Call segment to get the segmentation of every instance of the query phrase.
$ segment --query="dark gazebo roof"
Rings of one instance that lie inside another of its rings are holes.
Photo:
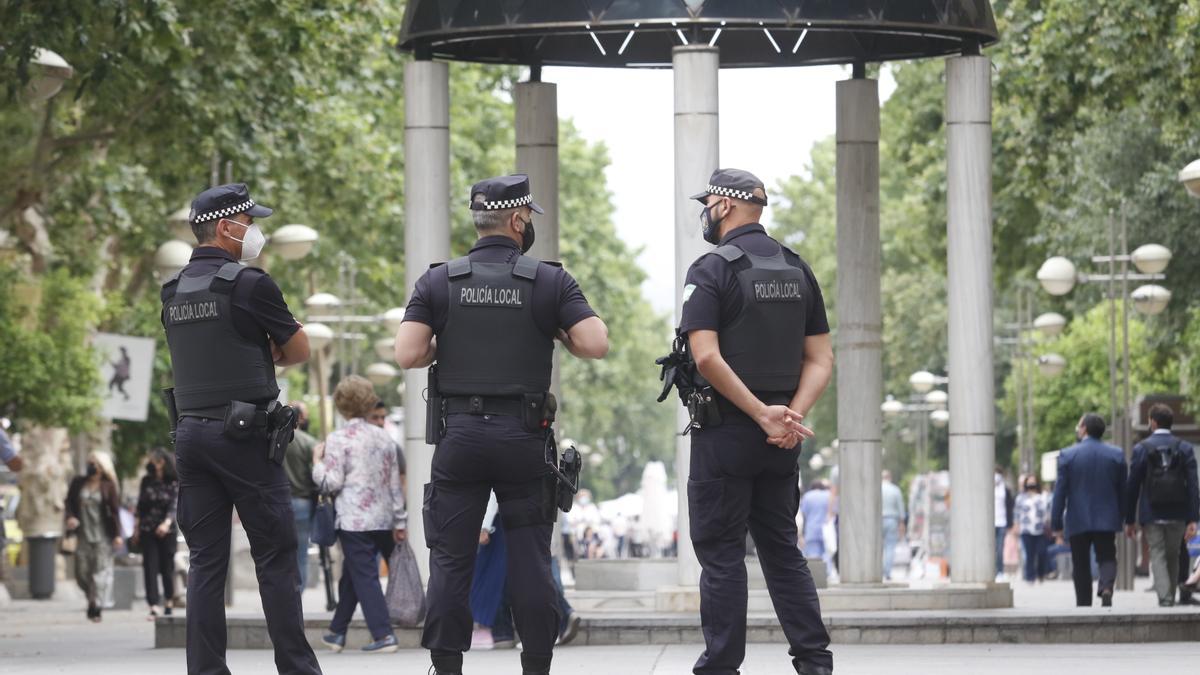
[[[686,44],[714,44],[720,48],[721,67],[751,67],[880,62],[959,53],[996,42],[998,36],[989,0],[409,0],[399,45],[421,57],[510,64],[621,67],[669,67],[672,47]]]

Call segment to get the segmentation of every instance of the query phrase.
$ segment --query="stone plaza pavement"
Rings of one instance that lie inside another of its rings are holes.
[[[153,625],[145,620],[143,610],[107,612],[103,624],[88,624],[76,598],[41,602],[16,600],[0,608],[0,674],[37,675],[56,673],[103,673],[107,675],[143,675],[184,672],[184,651],[177,649],[153,649]],[[842,675],[1001,675],[1058,675],[1075,672],[1102,675],[1135,672],[1171,672],[1194,659],[1200,650],[1195,643],[1159,643],[1151,645],[1121,644],[1104,645],[988,644],[964,645],[835,645],[836,672]],[[624,675],[689,673],[702,644],[603,647],[567,646],[556,651],[555,674],[596,675],[614,673]],[[405,650],[393,655],[317,652],[326,675],[425,674],[428,657],[422,650]],[[743,670],[744,675],[784,675],[791,672],[785,645],[751,644]],[[466,673],[496,675],[521,672],[516,651],[471,652],[466,659]],[[1033,589],[1017,584],[1018,606],[1059,604],[1070,599],[1070,584],[1047,584]],[[230,650],[229,662],[234,674],[276,672],[269,650]],[[1141,607],[1154,602],[1152,594],[1145,593],[1142,579],[1136,592],[1118,595],[1118,603]],[[239,592],[236,612],[253,607],[257,597]],[[321,599],[310,592],[305,601],[310,606]]]

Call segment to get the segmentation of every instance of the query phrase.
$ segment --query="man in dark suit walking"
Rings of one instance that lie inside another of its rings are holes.
[[[1094,548],[1099,568],[1098,594],[1104,607],[1111,606],[1117,568],[1115,544],[1115,534],[1122,529],[1123,501],[1127,470],[1124,454],[1120,449],[1101,442],[1106,423],[1098,414],[1088,413],[1082,417],[1076,429],[1077,444],[1060,452],[1052,507],[1052,528],[1061,544],[1065,530],[1071,548],[1077,606],[1090,606],[1092,602],[1092,586],[1090,552]]]

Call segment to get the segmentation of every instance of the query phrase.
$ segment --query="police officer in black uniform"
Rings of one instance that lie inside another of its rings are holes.
[[[550,385],[555,338],[577,358],[602,358],[608,350],[607,328],[589,305],[574,279],[561,266],[525,256],[534,241],[533,215],[544,211],[533,201],[527,175],[511,175],[481,181],[471,188],[470,209],[480,238],[467,256],[434,266],[417,281],[396,339],[396,359],[403,368],[425,367],[436,361],[436,384],[430,389],[430,417],[436,429],[431,483],[425,486],[423,511],[426,542],[431,550],[427,613],[422,643],[431,653],[434,671],[441,675],[460,675],[464,652],[470,648],[473,623],[468,601],[481,522],[492,488],[498,496],[500,513],[508,536],[508,580],[517,629],[523,642],[522,664],[525,675],[547,675],[560,622],[551,565],[550,543],[555,520],[556,479],[548,465],[546,398]]]
[[[254,202],[244,184],[228,184],[205,190],[193,201],[189,220],[198,243],[187,266],[162,287],[162,315],[174,373],[174,405],[177,411],[176,454],[180,485],[177,519],[191,552],[187,589],[187,664],[190,675],[227,675],[224,595],[230,554],[232,509],[235,505],[250,542],[278,672],[308,675],[322,672],[304,634],[289,483],[279,456],[269,457],[272,442],[287,442],[293,421],[275,401],[279,393],[274,367],[305,362],[309,354],[308,338],[287,307],[279,287],[264,271],[240,263],[258,257],[266,239],[253,219],[269,216],[272,210]]]
[[[694,667],[694,674],[736,674],[746,651],[747,576],[744,563],[746,531],[752,534],[775,609],[789,643],[795,669],[803,675],[824,675],[832,672],[832,659],[811,573],[797,545],[798,473],[799,442],[813,433],[800,422],[827,386],[832,373],[833,355],[822,295],[812,271],[802,259],[767,235],[759,220],[768,200],[762,182],[747,171],[728,169],[714,171],[705,190],[693,197],[705,205],[700,217],[705,240],[718,247],[695,261],[687,273],[679,332],[686,337],[697,370],[712,387],[712,408],[700,428],[693,429],[688,495],[691,540],[703,570],[700,583],[702,624],[707,648]]]

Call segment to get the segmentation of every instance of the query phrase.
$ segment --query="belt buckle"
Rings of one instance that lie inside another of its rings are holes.
[[[469,400],[469,413],[475,415],[483,414],[483,401],[482,396],[471,396]]]

